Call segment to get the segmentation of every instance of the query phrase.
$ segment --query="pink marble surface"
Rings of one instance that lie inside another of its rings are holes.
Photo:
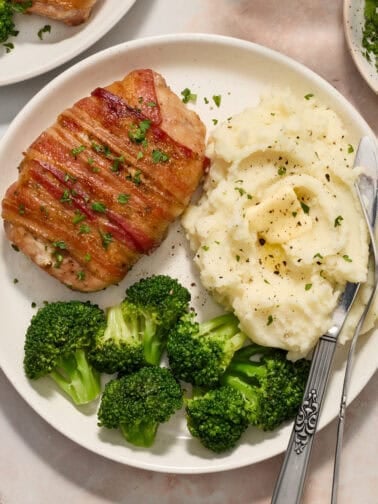
[[[0,371],[0,504],[88,504],[123,503],[200,504],[269,504],[274,483],[283,459],[282,455],[242,469],[206,475],[174,475],[154,473],[131,468],[105,459],[82,448],[61,435],[36,415],[18,395],[4,375]],[[81,56],[82,58],[97,51],[128,39],[173,32],[209,32],[238,37],[265,45],[289,55],[319,73],[351,101],[374,130],[378,134],[378,99],[359,75],[347,50],[342,27],[342,0],[304,0],[190,0],[138,0],[130,12],[112,32]],[[339,504],[377,504],[378,470],[377,458],[378,444],[378,405],[376,400],[378,389],[377,372],[367,386],[348,409],[339,497]],[[336,421],[318,433],[304,496],[304,504],[324,504],[329,503]],[[35,79],[0,89],[0,136],[4,131],[12,118],[35,92],[63,69],[61,68]]]

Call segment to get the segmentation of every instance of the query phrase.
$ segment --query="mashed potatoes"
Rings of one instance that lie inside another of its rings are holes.
[[[353,149],[346,139],[346,133],[339,117],[332,111],[320,104],[314,96],[298,97],[288,90],[273,92],[263,97],[256,108],[248,109],[218,127],[209,139],[208,154],[212,162],[204,193],[198,204],[189,207],[182,221],[191,244],[204,286],[228,309],[232,309],[241,321],[241,328],[257,343],[289,350],[289,357],[294,359],[308,354],[322,334],[329,328],[332,314],[345,283],[365,281],[367,276],[368,236],[353,184],[360,171],[352,168],[354,156]]]

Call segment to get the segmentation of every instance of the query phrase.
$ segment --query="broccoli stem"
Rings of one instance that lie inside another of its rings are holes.
[[[231,337],[238,331],[239,321],[232,313],[227,313],[214,318],[200,324],[199,325],[199,335],[205,335],[211,332],[216,332],[220,335],[222,335],[226,338]]]
[[[141,330],[143,335],[143,349],[145,361],[149,364],[154,365],[159,365],[164,347],[163,343],[159,337],[159,329],[157,332],[157,325],[155,321],[150,317],[146,316],[144,326]]]
[[[76,350],[74,353],[68,356],[61,358],[56,369],[50,372],[50,376],[63,391],[68,394],[76,405],[80,405],[88,403],[95,399],[101,393],[100,374],[90,366],[87,360],[86,354],[84,350]]]
[[[123,435],[127,441],[137,446],[144,447],[150,447],[154,442],[159,424],[157,422],[145,421],[139,421],[141,422],[130,424],[126,424],[124,423],[120,424],[120,428]]]

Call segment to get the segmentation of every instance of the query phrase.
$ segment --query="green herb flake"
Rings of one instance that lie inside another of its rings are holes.
[[[213,124],[216,125],[218,124],[218,120],[216,119],[212,119]]]
[[[129,200],[131,195],[122,193],[118,195],[117,202],[123,205],[128,203]]]
[[[32,308],[36,308],[37,306],[36,302],[32,302],[31,305]]]
[[[312,283],[307,283],[305,286],[305,290],[307,291],[311,289],[312,287]]]
[[[105,232],[106,233],[99,231],[103,248],[107,250],[111,242],[112,243],[113,241],[113,237],[111,233]]]
[[[297,216],[297,212],[295,211],[294,212],[293,210],[292,215],[294,218]]]
[[[10,53],[14,48],[14,44],[10,42],[7,42],[2,44],[5,49],[6,53]]]
[[[76,159],[78,155],[86,149],[87,148],[83,145],[80,145],[80,146],[73,148],[71,151],[72,156]]]
[[[55,241],[51,244],[56,248],[62,250],[67,249],[67,247],[66,243],[62,240],[58,240],[56,241]]]
[[[307,94],[303,97],[307,100],[310,100],[313,96],[314,98],[314,94],[310,93]]]
[[[84,257],[84,260],[87,262],[89,262],[92,258],[90,253],[86,253]]]
[[[352,262],[352,259],[347,255],[343,255],[342,258],[347,262]]]
[[[64,190],[60,199],[60,202],[65,203],[72,203],[72,197],[70,192],[67,188],[66,190]]]
[[[191,102],[195,103],[197,99],[197,94],[192,93],[190,89],[188,88],[186,88],[181,92],[182,98],[183,96],[182,101],[183,103],[187,103]]]
[[[79,281],[81,281],[85,280],[85,276],[86,276],[84,271],[78,271],[76,276]]]
[[[113,159],[113,162],[111,167],[111,171],[116,172],[118,172],[120,168],[120,165],[124,163],[124,156],[120,156]]]
[[[205,245],[201,247],[204,251],[208,251],[210,247],[206,245]]]
[[[204,102],[205,104],[209,104],[209,101],[207,97],[204,97]]]
[[[45,33],[50,33],[51,31],[51,25],[44,25],[38,32],[38,36],[40,40],[43,40],[43,37]]]
[[[19,216],[20,215],[24,215],[25,213],[25,205],[23,204],[19,204],[18,209]]]
[[[75,214],[73,218],[72,217],[72,222],[73,224],[77,224],[85,220],[86,216],[79,211],[75,211]]]
[[[138,170],[132,175],[130,174],[126,176],[126,179],[131,181],[132,182],[136,185],[139,186],[141,183],[141,172],[142,171]]]
[[[157,103],[153,101],[149,101],[148,103],[147,101],[147,106],[152,108],[157,106]]]
[[[267,319],[267,323],[266,325],[268,326],[272,324],[273,322],[273,316],[271,315],[269,315]]]
[[[346,151],[350,154],[354,152],[354,149],[352,145],[350,143],[348,146],[348,151]]]
[[[86,234],[90,233],[91,229],[90,228],[87,224],[82,224],[79,229],[79,234]]]
[[[241,261],[240,260],[240,255],[236,255],[236,257],[235,257],[237,262]]]
[[[310,210],[310,207],[302,201],[301,200],[300,204],[304,213],[307,214],[309,214]]]
[[[286,170],[287,171],[285,166],[280,166],[278,169],[277,174],[278,172],[278,175],[282,176],[286,174]]]
[[[169,157],[166,153],[157,149],[154,149],[152,152],[152,157],[153,163],[157,163],[162,162],[164,163],[169,161],[170,158]]]
[[[148,129],[150,128],[151,122],[150,120],[146,119],[147,120],[142,120],[138,125],[132,124],[128,132],[129,139],[133,142],[136,143],[140,143],[144,141],[145,140]]]
[[[213,101],[218,108],[220,107],[221,103],[221,99],[222,99],[221,95],[213,95],[212,98]]]
[[[323,259],[323,257],[320,253],[316,253],[313,257],[315,259],[316,258]]]
[[[334,227],[336,227],[341,226],[341,222],[344,220],[342,216],[340,215],[336,217],[334,223]]]
[[[16,278],[14,278],[13,281],[14,284],[16,284],[20,281]]]
[[[92,202],[91,206],[92,210],[93,210],[100,213],[105,213],[106,209],[106,207],[103,203],[94,201],[96,202]]]

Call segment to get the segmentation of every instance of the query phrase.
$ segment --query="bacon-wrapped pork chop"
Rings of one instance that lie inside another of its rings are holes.
[[[41,134],[24,153],[18,180],[8,188],[2,203],[2,213],[6,234],[10,241],[48,273],[72,288],[81,291],[95,291],[119,282],[138,259],[156,248],[165,236],[169,225],[184,211],[203,174],[205,163],[205,128],[196,113],[187,109],[180,99],[169,89],[161,76],[151,70],[135,70],[122,80],[104,88],[98,88],[59,115],[56,123]]]
[[[77,25],[85,22],[88,18],[94,5],[97,0],[33,0],[32,6],[26,10],[28,13],[32,13],[44,16],[56,20],[61,21],[69,25]],[[21,3],[25,0],[12,0],[16,3]]]

